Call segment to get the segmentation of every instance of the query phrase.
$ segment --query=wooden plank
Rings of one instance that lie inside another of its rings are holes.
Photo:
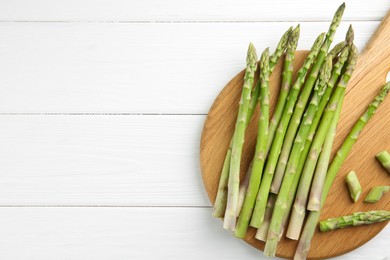
[[[1,113],[139,113],[206,114],[212,102],[224,85],[245,66],[245,58],[248,42],[252,41],[259,51],[268,46],[274,47],[282,34],[292,23],[125,23],[0,23],[0,57],[1,85],[0,108]],[[309,48],[317,35],[329,26],[329,22],[310,22],[301,24],[300,50]],[[356,43],[361,50],[379,22],[353,22],[356,34]],[[335,39],[335,43],[343,39],[349,23],[342,23]]]
[[[204,116],[106,116],[0,116],[0,159],[0,205],[61,205],[162,206],[210,206],[203,187],[199,170],[199,145]]]
[[[247,0],[239,1],[230,0],[226,1],[210,0],[189,1],[169,0],[162,1],[156,0],[133,1],[119,0],[102,0],[98,1],[86,0],[53,1],[47,0],[2,0],[0,4],[0,16],[3,21],[117,21],[298,21],[309,21],[330,20],[340,1],[331,3],[320,0],[311,0],[291,1],[287,0],[273,1],[265,1]],[[368,3],[364,0],[346,0],[347,8],[344,19],[351,20],[379,20],[390,6],[389,0],[372,0]]]
[[[0,242],[2,246],[0,253],[0,259],[23,260],[27,259],[36,260],[68,259],[79,260],[91,259],[98,260],[141,259],[145,260],[164,259],[186,259],[191,260],[202,259],[246,259],[251,260],[266,259],[261,252],[236,239],[222,228],[222,223],[217,219],[211,218],[211,209],[193,208],[0,208],[0,221],[3,225],[0,234]],[[346,255],[334,259],[351,260],[381,260],[389,256],[388,245],[390,234],[389,226],[372,240],[362,247]]]

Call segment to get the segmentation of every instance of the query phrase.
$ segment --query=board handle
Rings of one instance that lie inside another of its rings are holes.
[[[357,68],[352,79],[350,83],[352,89],[361,79],[367,77],[378,78],[383,78],[383,82],[385,82],[386,77],[390,69],[390,9],[385,16],[377,29],[367,44],[365,48],[361,54],[359,58]]]

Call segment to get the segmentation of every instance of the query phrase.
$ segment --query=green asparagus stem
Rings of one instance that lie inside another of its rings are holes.
[[[375,186],[374,188],[373,186],[367,195],[364,200],[364,202],[372,203],[376,203],[377,202],[382,198],[383,194],[389,191],[390,190],[390,186]]]
[[[267,156],[270,149],[275,133],[276,129],[281,118],[282,114],[287,98],[292,82],[293,68],[293,64],[295,57],[295,51],[297,47],[299,36],[300,28],[299,24],[291,34],[288,43],[285,56],[283,72],[282,77],[282,83],[281,88],[279,94],[278,101],[273,114],[269,127],[269,137],[267,141],[266,154]]]
[[[258,189],[259,189],[260,182],[264,164],[266,157],[266,147],[268,135],[269,117],[270,104],[269,100],[270,96],[269,81],[269,51],[267,48],[261,56],[260,67],[260,106],[259,121],[257,141],[250,179],[243,206],[240,212],[238,222],[235,231],[235,236],[241,238],[245,236],[252,213]]]
[[[276,158],[277,162],[276,169],[271,187],[271,192],[277,194],[279,191],[289,157],[295,136],[299,126],[305,108],[308,100],[310,96],[313,86],[317,78],[318,73],[325,58],[329,48],[332,42],[337,28],[340,23],[342,14],[344,9],[342,6],[336,13],[327,34],[316,61],[309,76],[301,93],[298,101],[295,107],[294,112],[289,123],[287,133],[285,133],[282,150],[278,149],[278,154],[270,156],[271,159],[273,156],[278,157],[280,151],[280,158]],[[275,165],[271,165],[270,168],[276,167]],[[272,170],[272,175],[275,170]]]
[[[321,231],[324,232],[347,227],[358,226],[372,224],[384,221],[390,220],[390,211],[382,210],[372,210],[374,211],[362,212],[357,212],[347,216],[337,217],[328,219],[320,222],[319,226]]]
[[[352,45],[350,56],[349,56],[346,70],[339,82],[325,110],[315,136],[305,163],[294,204],[288,230],[286,236],[292,239],[298,239],[300,234],[305,215],[307,198],[309,189],[315,167],[316,166],[321,149],[333,118],[335,115],[337,107],[342,104],[344,98],[346,87],[351,77],[355,67],[358,56],[358,51],[356,47]]]
[[[230,167],[231,153],[233,141],[233,136],[227,151],[219,182],[218,190],[214,206],[213,212],[213,216],[219,218],[223,218],[226,209],[228,186],[228,179]],[[274,53],[270,57],[270,74],[272,72],[282,55],[286,48],[288,39],[290,34],[292,30],[291,26],[283,35],[280,40],[278,44]],[[260,92],[260,88],[257,83],[256,86],[253,90],[248,112],[247,120],[246,124],[248,125],[256,107],[258,99]]]
[[[378,160],[382,165],[388,172],[389,174],[390,172],[390,155],[386,150],[384,151],[383,151],[377,154],[376,157]]]
[[[288,96],[287,102],[284,109],[283,115],[280,121],[278,129],[274,139],[275,145],[272,152],[273,156],[269,157],[268,160],[267,165],[270,164],[270,158],[273,157],[273,164],[277,163],[276,162],[278,153],[282,144],[283,138],[282,133],[287,129],[288,123],[291,117],[293,109],[301,87],[303,84],[306,77],[307,73],[314,61],[314,60],[318,53],[323,39],[323,34],[321,34],[316,40],[313,45],[309,54],[300,70],[298,72],[298,76]],[[263,220],[264,215],[269,192],[269,187],[271,183],[272,179],[272,174],[269,173],[274,170],[266,167],[265,171],[256,200],[255,208],[250,224],[251,226],[259,228]]]
[[[283,219],[284,209],[285,211],[289,192],[289,187],[285,187],[287,182],[289,185],[292,181],[294,176],[290,175],[286,175],[283,183],[284,189],[281,189],[279,194],[277,200],[273,213],[266,243],[264,253],[267,256],[271,256],[275,255],[278,242],[280,240],[283,230],[281,223]],[[304,119],[295,139],[298,142],[303,143],[301,138],[305,139],[313,118],[316,112],[319,103],[326,89],[328,81],[331,75],[332,63],[332,56],[328,55],[326,61],[321,69],[320,75],[318,80],[317,80],[311,100],[305,113]],[[294,145],[295,149],[296,150],[297,145]]]
[[[328,82],[324,95],[322,97],[317,109],[316,113],[310,126],[302,123],[296,138],[295,137],[293,148],[287,165],[285,177],[284,177],[278,198],[277,209],[280,213],[273,216],[273,220],[277,227],[280,220],[280,231],[273,230],[281,236],[284,230],[294,199],[306,158],[313,138],[323,112],[332,92],[333,87],[337,82],[344,64],[348,57],[349,48],[344,48],[340,55],[340,56],[333,69],[331,78]],[[306,118],[302,121],[305,122]]]
[[[252,163],[251,163],[246,174],[245,175],[244,181],[240,183],[239,193],[238,208],[237,213],[237,217],[238,217],[241,211],[244,201],[247,190],[249,184],[249,180],[251,175],[252,165]]]
[[[346,179],[345,179],[349,189],[351,198],[355,202],[359,199],[362,192],[362,188],[359,181],[357,176],[355,172],[354,171],[350,171],[346,177]]]
[[[355,143],[360,134],[364,127],[375,112],[380,104],[385,98],[390,89],[390,81],[381,90],[355,124],[345,140],[337,152],[335,157],[330,165],[327,173],[323,191],[321,201],[321,206],[322,208],[335,178],[338,172],[349,153],[352,147]],[[298,245],[294,258],[296,260],[301,260],[306,259],[307,254],[310,248],[310,244],[316,227],[320,217],[321,211],[312,211],[309,215],[304,228],[300,239]]]
[[[251,43],[248,48],[247,61],[247,65],[242,93],[239,105],[239,109],[234,133],[230,166],[228,185],[228,195],[224,221],[224,228],[229,230],[234,231],[236,224],[236,217],[238,206],[238,201],[240,170],[240,166],[243,143],[244,143],[245,131],[247,124],[247,114],[251,97],[251,91],[254,80],[254,75],[257,68],[257,58],[256,51],[253,45]]]
[[[342,102],[338,104],[336,112],[331,122],[331,124],[325,138],[315,171],[313,180],[311,185],[308,205],[307,209],[311,211],[320,211],[320,204],[322,193],[324,183],[329,164],[332,149],[338,123],[342,108]]]
[[[260,228],[258,229],[256,233],[255,238],[261,241],[266,241],[270,223],[272,215],[273,209],[275,205],[277,195],[273,194],[270,194],[269,197],[266,208],[265,216],[264,217],[264,221]]]
[[[222,218],[224,217],[224,213],[226,209],[227,197],[228,187],[229,171],[231,158],[231,154],[232,150],[231,149],[233,139],[232,137],[231,142],[231,143],[227,151],[223,166],[221,173],[217,194],[214,205],[212,216],[218,218]]]

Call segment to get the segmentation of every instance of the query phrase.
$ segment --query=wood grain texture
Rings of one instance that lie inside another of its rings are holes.
[[[178,0],[145,0],[136,2],[124,0],[69,0],[65,1],[57,0],[1,0],[0,5],[0,21],[149,21],[249,21],[310,21],[331,20],[331,15],[342,1],[336,1],[328,2],[320,0],[308,0],[292,1],[286,0],[270,1],[244,0],[238,2],[234,0],[225,1],[213,0],[184,1]],[[368,5],[367,1],[346,0],[347,7],[345,15],[345,20],[380,20],[390,6],[389,0],[371,0]]]
[[[344,179],[349,170],[356,170],[364,190],[363,199],[371,186],[389,184],[389,176],[375,159],[375,155],[380,151],[390,148],[390,118],[388,112],[390,108],[390,102],[389,97],[382,105],[362,133],[352,152],[343,165],[335,181],[322,214],[323,219],[334,216],[339,216],[358,211],[365,211],[375,209],[390,209],[390,200],[384,199],[375,204],[352,203],[349,198]],[[355,72],[349,84],[338,128],[333,151],[333,156],[352,126],[385,82],[385,78],[390,68],[390,18],[386,18],[382,23],[361,55]],[[203,180],[211,201],[214,201],[218,184],[219,176],[226,150],[234,129],[237,107],[243,81],[243,72],[241,72],[225,87],[214,103],[208,114],[204,127],[201,144],[201,164]],[[387,223],[337,231],[323,234],[316,230],[309,255],[309,259],[320,259],[332,257],[346,253],[360,246],[369,240],[385,227]],[[248,167],[254,151],[257,123],[252,122],[247,131],[242,164],[242,175]],[[286,258],[292,258],[297,242],[283,237],[277,251],[277,255]],[[272,104],[275,105],[278,87],[280,82],[281,64],[279,64],[272,76],[271,95]],[[254,239],[254,229],[250,229],[244,241],[262,250],[265,244]],[[298,68],[306,53],[298,52],[294,68]]]
[[[230,234],[221,228],[222,224],[219,220],[210,218],[211,209],[197,208],[133,208],[107,207],[103,208],[83,207],[70,208],[66,207],[22,207],[0,207],[0,223],[2,223],[0,238],[1,245],[0,258],[8,260],[70,260],[122,260],[126,259],[145,260],[168,259],[174,260],[225,259],[265,260],[270,258],[263,257],[260,252],[244,243],[240,243]],[[388,239],[390,235],[390,228],[361,248],[345,256],[341,260],[368,260],[367,256],[373,256],[369,260],[382,260],[387,253]]]
[[[208,108],[221,89],[245,64],[245,53],[248,41],[252,41],[258,48],[275,47],[282,33],[292,24],[290,23],[118,23],[0,23],[0,72],[0,113],[130,113],[169,114],[207,114]],[[309,22],[301,24],[300,48],[310,48],[312,42],[320,31],[327,30],[328,22]],[[380,22],[354,22],[357,47],[362,48]],[[340,32],[345,31],[350,24],[346,22],[340,25]],[[344,38],[343,33],[338,33],[335,38],[336,42]]]

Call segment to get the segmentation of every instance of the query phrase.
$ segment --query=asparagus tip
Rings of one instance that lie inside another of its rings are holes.
[[[248,49],[247,56],[247,64],[253,64],[257,62],[257,57],[256,50],[253,44],[250,42]]]
[[[339,6],[339,7],[335,13],[333,20],[337,23],[339,23],[341,19],[344,12],[346,6],[345,1],[343,4]]]
[[[266,63],[270,62],[269,61],[269,48],[266,48],[263,52],[261,56],[260,63],[261,68],[264,68]]]
[[[354,31],[352,25],[353,24],[351,24],[348,29],[345,40],[346,41],[348,45],[352,45],[352,44],[354,40]]]

